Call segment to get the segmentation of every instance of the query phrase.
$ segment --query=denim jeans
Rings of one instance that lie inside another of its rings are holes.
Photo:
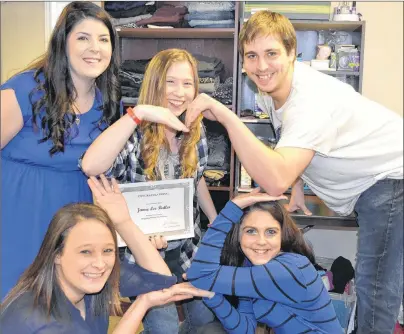
[[[144,334],[185,334],[190,333],[194,334],[199,327],[211,322],[215,319],[214,313],[204,304],[202,300],[198,298],[199,299],[185,300],[182,304],[185,320],[179,325],[178,313],[174,303],[167,305],[150,309],[143,320]],[[165,252],[165,260],[172,273],[177,276],[178,282],[182,282],[182,275],[184,272],[181,267],[178,260],[180,255],[180,246],[178,248]]]
[[[392,334],[394,329],[403,295],[403,180],[384,179],[378,182],[366,191],[362,193],[355,207],[359,227],[357,260],[355,277],[358,302],[358,334]]]
[[[166,305],[152,308],[148,311],[146,315],[143,319],[143,325],[144,329],[143,334],[175,334],[179,333],[179,320],[177,310],[174,302]]]

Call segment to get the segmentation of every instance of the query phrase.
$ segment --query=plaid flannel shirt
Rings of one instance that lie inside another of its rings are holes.
[[[140,147],[141,143],[142,135],[139,128],[136,128],[134,133],[130,137],[110,168],[104,175],[116,178],[119,183],[124,183],[147,182],[144,172],[145,166],[141,156],[141,151]],[[190,266],[193,258],[196,253],[201,238],[200,213],[196,190],[199,182],[207,165],[208,157],[208,148],[205,130],[203,124],[201,124],[201,136],[199,141],[196,146],[198,157],[197,169],[195,173],[194,182],[193,212],[194,222],[194,229],[195,233],[193,238],[185,239],[180,250],[180,256],[179,263],[185,272]]]

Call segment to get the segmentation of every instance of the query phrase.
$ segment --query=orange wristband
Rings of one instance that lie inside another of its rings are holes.
[[[142,121],[138,118],[136,116],[133,108],[129,107],[128,109],[127,107],[127,113],[138,126],[141,122]]]

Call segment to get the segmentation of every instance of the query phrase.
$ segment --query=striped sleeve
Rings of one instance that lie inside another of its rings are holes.
[[[226,330],[227,333],[234,334],[238,334],[242,333],[249,334],[254,334],[256,329],[257,323],[254,314],[253,310],[252,301],[248,298],[240,298],[238,308],[233,307],[225,298],[222,294],[216,294],[212,299],[204,298],[204,302],[215,314]]]
[[[303,262],[310,264],[307,258],[295,254],[285,253],[281,254],[264,265],[248,267],[237,267],[220,265],[220,257],[226,236],[233,224],[238,223],[243,213],[231,200],[220,213],[206,233],[190,268],[187,273],[188,280],[195,286],[202,289],[209,290],[222,294],[270,300],[276,302],[280,302],[284,304],[293,305],[298,303],[305,299],[307,289],[305,279],[299,266]]]

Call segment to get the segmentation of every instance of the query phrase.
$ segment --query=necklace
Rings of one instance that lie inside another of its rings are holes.
[[[80,124],[80,118],[79,114],[76,114],[75,122],[77,126]],[[80,114],[81,116],[81,113]]]
[[[75,115],[75,122],[77,126],[79,126],[81,119],[80,121],[80,117],[82,116],[82,114],[80,110],[76,104],[76,103],[73,102],[73,111]],[[91,101],[93,101],[95,97],[95,89],[92,95],[88,98],[86,99],[85,104],[86,105]]]

